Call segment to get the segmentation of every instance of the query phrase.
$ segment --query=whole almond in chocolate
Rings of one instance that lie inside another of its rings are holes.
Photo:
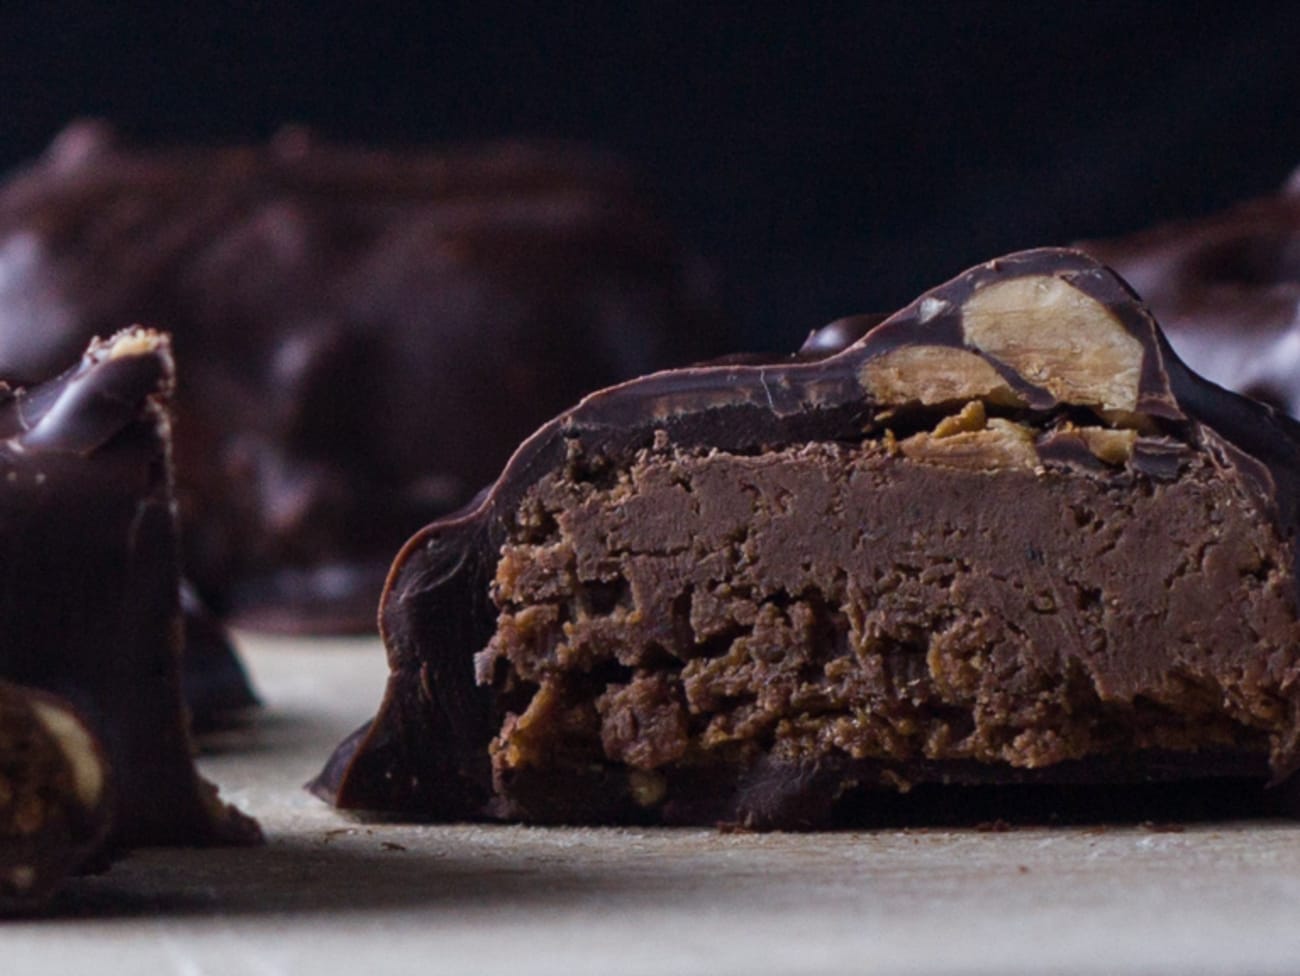
[[[0,681],[0,914],[39,906],[50,898],[64,880],[99,855],[110,824],[110,773],[103,748],[84,720],[66,700],[32,689]]]
[[[342,808],[418,817],[495,817],[533,821],[736,822],[756,827],[823,827],[843,803],[919,783],[1138,782],[1224,776],[1282,781],[1300,759],[1300,620],[1297,616],[1296,541],[1300,429],[1290,420],[1201,380],[1174,356],[1148,311],[1117,276],[1077,251],[1045,250],[1015,254],[967,271],[821,360],[689,368],[647,377],[594,394],[529,437],[477,504],[416,534],[397,557],[381,610],[392,675],[377,717],[338,748],[313,788]]]

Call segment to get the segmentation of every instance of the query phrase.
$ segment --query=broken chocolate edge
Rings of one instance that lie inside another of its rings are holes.
[[[157,742],[155,752],[144,757],[160,771],[178,773],[176,806],[155,807],[159,814],[147,823],[129,813],[149,809],[149,798],[131,793],[143,777],[143,770],[113,768],[115,821],[108,841],[110,851],[153,843],[260,844],[264,838],[256,822],[219,798],[217,789],[197,771],[192,758],[193,744],[181,694],[181,658],[184,628],[170,436],[172,420],[169,404],[175,388],[175,368],[169,334],[137,325],[91,341],[81,358],[56,378],[29,388],[14,388],[3,406],[3,432],[24,462],[61,456],[86,460],[134,429],[146,429],[158,455],[137,505],[130,546],[136,548],[149,528],[163,525],[173,579],[169,619],[153,621],[158,632],[167,632],[165,662],[147,662],[158,671],[149,673],[166,700],[157,702],[166,727],[174,720],[177,741]],[[121,765],[124,758],[122,742],[143,734],[134,721],[126,728],[111,707],[95,700],[102,690],[67,673],[65,661],[51,674],[48,661],[29,659],[22,662],[22,674],[3,674],[4,680],[43,689],[70,700],[83,713],[114,764]],[[130,559],[123,572],[165,573],[167,564],[133,567]],[[140,638],[146,645],[163,650],[154,633]]]

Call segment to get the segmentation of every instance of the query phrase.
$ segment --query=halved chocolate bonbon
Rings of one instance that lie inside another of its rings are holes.
[[[381,610],[392,675],[377,718],[340,746],[313,788],[340,807],[419,817],[498,817],[536,821],[738,822],[758,827],[821,827],[849,797],[926,782],[1131,782],[1221,776],[1284,780],[1300,760],[1300,620],[1297,616],[1296,541],[1300,429],[1288,419],[1203,381],[1176,359],[1148,311],[1118,277],[1079,252],[1046,249],[1007,256],[962,274],[821,360],[695,367],[646,377],[593,395],[528,438],[477,504],[418,533],[396,559]]]

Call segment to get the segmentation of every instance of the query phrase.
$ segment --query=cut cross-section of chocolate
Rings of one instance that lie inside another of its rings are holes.
[[[35,907],[45,902],[65,879],[94,860],[104,842],[109,824],[109,772],[106,756],[96,736],[68,702],[53,695],[0,681],[0,914]]]
[[[1133,782],[1231,776],[1263,782],[1289,777],[1300,756],[1300,621],[1297,617],[1296,543],[1300,426],[1198,378],[1174,356],[1149,312],[1119,278],[1078,251],[1035,250],[989,262],[932,291],[866,333],[842,322],[820,359],[691,368],[651,376],[592,395],[530,437],[476,505],[417,534],[397,556],[381,610],[392,675],[378,716],[339,748],[313,787],[340,807],[416,817],[498,817],[531,821],[735,822],[757,827],[814,827],[830,823],[840,802],[921,783]]]
[[[172,360],[166,336],[134,328],[92,344],[80,363],[54,380],[26,389],[5,389],[0,402],[0,540],[6,569],[0,584],[0,679],[45,690],[71,702],[104,746],[112,776],[113,845],[246,842],[258,839],[257,825],[220,802],[194,769],[181,692],[178,656],[183,638],[176,505],[172,488],[170,402],[174,385]]]

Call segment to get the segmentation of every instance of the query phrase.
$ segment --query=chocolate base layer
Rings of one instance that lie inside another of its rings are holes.
[[[721,353],[723,329],[706,275],[678,246],[624,171],[606,160],[559,147],[504,145],[444,153],[366,151],[322,144],[298,131],[286,132],[265,148],[144,152],[121,147],[103,125],[81,124],[64,133],[44,158],[0,189],[0,376],[29,384],[53,376],[94,337],[136,321],[170,331],[183,371],[175,446],[187,574],[216,614],[248,627],[325,632],[374,630],[379,593],[391,555],[415,529],[464,503],[495,475],[521,437],[583,394],[621,379]]]
[[[899,762],[895,760],[855,760],[842,757],[802,762],[760,760],[747,768],[726,763],[668,772],[661,788],[672,799],[657,806],[644,804],[645,790],[630,790],[624,779],[591,771],[587,776],[566,775],[560,792],[552,771],[532,769],[511,783],[509,803],[490,807],[492,818],[551,824],[712,825],[758,830],[804,830],[859,826],[873,823],[969,825],[991,819],[1034,822],[1087,819],[1090,809],[1117,819],[1142,820],[1155,818],[1152,802],[1162,788],[1183,785],[1183,793],[1169,792],[1161,809],[1196,818],[1198,804],[1228,815],[1260,816],[1284,810],[1264,788],[1268,771],[1258,754],[1223,752],[1199,756],[1147,750],[1114,758],[1064,761],[1048,769],[1020,769],[965,760]],[[1206,798],[1217,796],[1211,807]]]
[[[1300,170],[1276,196],[1252,200],[1204,218],[1173,222],[1112,240],[1082,242],[1079,246],[1125,276],[1153,308],[1177,353],[1193,368],[1214,382],[1300,417],[1300,175]]]
[[[181,693],[179,659],[183,637],[176,510],[170,464],[172,361],[166,338],[139,328],[93,344],[79,364],[56,379],[30,388],[7,389],[0,403],[0,535],[6,569],[0,584],[0,678],[50,692],[71,703],[103,744],[112,776],[112,847],[170,843],[244,843],[260,837],[255,823],[217,800],[215,789],[196,774]]]
[[[1300,652],[1295,539],[1300,427],[1202,380],[1175,358],[1146,309],[1117,277],[1078,252],[1044,250],[1006,257],[968,272],[861,335],[851,320],[825,341],[826,353],[768,365],[723,364],[660,374],[595,394],[530,437],[476,507],[425,528],[404,547],[391,573],[381,615],[392,675],[378,717],[338,749],[313,789],[343,808],[421,817],[494,817],[541,822],[730,822],[761,828],[825,826],[862,793],[926,783],[1049,783],[1289,777],[1300,756]]]

